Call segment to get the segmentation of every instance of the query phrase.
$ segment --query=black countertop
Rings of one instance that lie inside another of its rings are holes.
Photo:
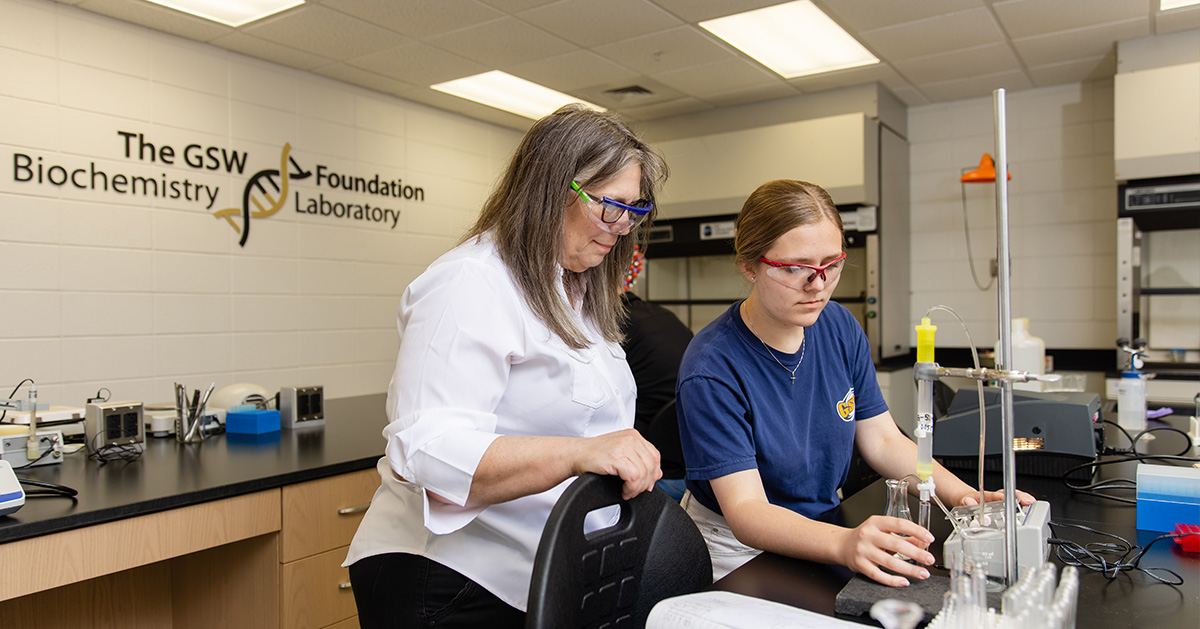
[[[1184,578],[1183,586],[1160,585],[1143,574],[1126,572],[1111,581],[1100,574],[1081,569],[1076,627],[1143,627],[1195,629],[1200,613],[1200,555],[1185,552],[1170,540],[1160,540],[1150,548],[1140,562],[1141,568],[1168,568]],[[764,553],[717,582],[712,588],[754,596],[865,624],[875,624],[864,616],[851,616],[835,613],[835,597],[854,575],[846,568]],[[1052,523],[1086,526],[1117,535],[1144,548],[1163,533],[1136,529],[1136,506],[1070,491],[1061,478],[1018,476],[1017,486],[1050,503]],[[830,516],[830,520],[850,527],[884,511],[887,497],[882,479],[850,497]],[[1139,453],[1176,454],[1188,444],[1182,435],[1159,430],[1154,440],[1138,443]],[[1095,480],[1136,477],[1137,462],[1125,462],[1102,466]],[[941,543],[949,534],[952,526],[935,512],[930,524],[936,540],[929,550],[941,561]],[[1057,526],[1054,535],[1084,544],[1113,541],[1074,528]],[[1187,417],[1173,414],[1162,421],[1151,420],[1148,425],[1187,429]],[[1126,449],[1130,443],[1114,428],[1106,425],[1106,441],[1113,446]],[[1003,482],[999,474],[987,473],[984,484],[990,489],[999,489]],[[977,482],[976,472],[955,472],[973,487]],[[1107,493],[1131,498],[1136,496],[1131,490]],[[1182,461],[1147,461],[1167,465],[1188,465]],[[1051,558],[1061,569],[1064,564],[1051,551]],[[930,572],[944,576],[948,573],[938,566]],[[916,515],[916,501],[910,497],[910,507]],[[1105,461],[1122,457],[1104,456]],[[900,589],[896,597],[904,598]]]
[[[14,514],[0,517],[0,543],[171,509],[374,467],[384,451],[382,430],[386,423],[384,394],[327,400],[325,425],[258,435],[223,434],[211,436],[200,444],[180,445],[173,438],[149,438],[140,458],[129,462],[117,461],[103,464],[89,459],[84,451],[66,456],[62,463],[17,470],[18,477],[68,486],[78,491],[76,499],[57,497],[28,497],[24,506]]]

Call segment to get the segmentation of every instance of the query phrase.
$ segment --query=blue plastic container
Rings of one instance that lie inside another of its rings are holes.
[[[278,410],[249,410],[247,411],[230,412],[226,414],[226,432],[236,434],[262,434],[281,431],[280,414]]]
[[[1139,463],[1137,471],[1137,529],[1164,532],[1173,532],[1178,524],[1200,525],[1200,469]]]

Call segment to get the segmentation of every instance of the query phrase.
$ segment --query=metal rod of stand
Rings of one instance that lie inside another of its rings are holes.
[[[1008,224],[1008,187],[1005,90],[1001,88],[994,91],[995,140],[996,150],[996,181],[998,289],[998,305],[1000,348],[996,369],[1011,369],[1011,285],[1010,250]],[[1002,428],[1001,433],[1001,442],[1005,521],[1005,586],[1012,586],[1017,578],[1017,567],[1015,473],[1015,456],[1012,448],[1014,428],[1013,385],[1010,381],[1000,379]]]

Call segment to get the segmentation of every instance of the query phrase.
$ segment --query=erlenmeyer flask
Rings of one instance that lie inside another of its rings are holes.
[[[908,504],[908,496],[907,491],[908,483],[907,479],[887,479],[886,483],[888,494],[888,500],[885,515],[913,521]],[[910,559],[901,553],[894,553],[895,557],[908,561]],[[903,537],[907,537],[906,535],[898,534]]]
[[[908,492],[907,494],[908,483],[907,479],[888,479],[886,482],[888,493],[888,500],[885,515],[913,521],[908,503]]]

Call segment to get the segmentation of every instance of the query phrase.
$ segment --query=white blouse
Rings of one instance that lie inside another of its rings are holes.
[[[549,512],[572,478],[545,492],[482,508],[464,508],[475,470],[489,444],[500,435],[590,437],[632,427],[636,387],[620,345],[608,342],[573,309],[577,323],[593,343],[584,350],[572,350],[562,342],[530,310],[490,239],[470,240],[439,258],[404,291],[397,320],[401,343],[388,394],[385,456],[377,464],[383,482],[353,539],[345,565],[375,554],[401,552],[424,555],[469,577],[517,609],[526,609],[534,556]],[[429,490],[457,504],[452,505],[428,499]]]

